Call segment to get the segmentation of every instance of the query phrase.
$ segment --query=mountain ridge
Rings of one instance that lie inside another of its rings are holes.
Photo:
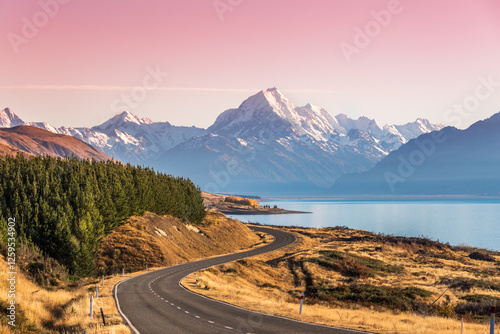
[[[455,195],[500,196],[500,177],[497,171],[497,167],[500,163],[500,111],[489,118],[475,123],[465,130],[460,130],[453,127],[446,127],[438,131],[421,135],[391,153],[383,159],[372,169],[364,173],[342,176],[331,189],[331,193],[347,195],[424,195]]]
[[[118,160],[128,163],[152,166],[163,172],[189,177],[203,188],[206,184],[219,191],[252,191],[259,192],[264,189],[287,189],[291,191],[297,186],[302,189],[325,188],[330,186],[343,174],[368,170],[389,153],[420,134],[443,127],[421,119],[402,125],[389,125],[381,126],[374,120],[364,117],[354,120],[343,114],[333,116],[324,109],[309,103],[303,106],[296,106],[275,87],[260,91],[244,100],[237,108],[229,109],[219,114],[213,124],[206,129],[194,127],[179,127],[166,122],[154,122],[147,118],[140,118],[127,111],[118,114],[101,124],[91,127],[65,127],[55,128],[44,122],[26,123],[8,109],[0,112],[0,126],[21,123],[36,126],[56,133],[74,136]],[[222,176],[230,181],[221,181]]]
[[[112,158],[90,145],[74,137],[55,133],[36,127],[25,125],[8,128],[0,128],[0,143],[3,145],[2,150],[2,155],[20,153],[27,156],[34,155],[48,155],[56,157],[75,156],[81,159],[94,159],[99,161],[112,160]]]

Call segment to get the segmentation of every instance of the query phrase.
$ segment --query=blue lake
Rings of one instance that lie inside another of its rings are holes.
[[[310,227],[322,227],[345,226],[351,228],[367,230],[372,232],[405,236],[423,236],[453,245],[467,245],[500,251],[500,199],[478,199],[436,200],[285,200],[264,202],[260,203],[286,209],[312,212],[312,214],[260,215],[233,215],[232,217],[245,222],[257,222],[270,225],[286,225]]]

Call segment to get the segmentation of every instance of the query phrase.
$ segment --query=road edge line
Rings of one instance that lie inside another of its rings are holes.
[[[119,303],[118,297],[117,293],[118,287],[121,283],[126,281],[132,278],[144,275],[146,274],[142,274],[137,276],[127,278],[126,280],[121,281],[114,286],[114,298],[116,303],[117,309],[119,313],[122,317],[127,323],[127,324],[130,328],[135,334],[140,334],[140,332],[133,326],[131,322],[125,315],[121,310]]]

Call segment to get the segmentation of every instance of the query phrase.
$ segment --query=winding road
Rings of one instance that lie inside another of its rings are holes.
[[[222,302],[211,299],[189,291],[180,285],[181,279],[194,272],[209,267],[251,256],[273,251],[291,244],[296,240],[292,234],[272,229],[250,226],[251,229],[271,234],[276,239],[271,244],[248,251],[178,265],[158,270],[130,278],[119,283],[115,286],[114,293],[118,310],[130,327],[133,333],[150,334],[180,334],[231,333],[235,334],[244,333],[302,333],[350,334],[362,332],[307,323],[281,317],[268,315],[244,309]]]

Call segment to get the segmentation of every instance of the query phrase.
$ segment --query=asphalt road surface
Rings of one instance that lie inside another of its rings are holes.
[[[154,271],[125,280],[115,286],[115,298],[119,311],[134,333],[149,334],[180,334],[231,333],[235,334],[244,333],[302,333],[318,333],[343,334],[362,333],[356,331],[306,323],[281,317],[267,315],[251,311],[205,297],[188,291],[180,285],[180,281],[186,276],[198,270],[243,258],[276,250],[295,242],[295,238],[292,234],[281,231],[259,227],[250,227],[251,229],[268,233],[274,236],[275,241],[265,246],[248,251],[178,265]]]

